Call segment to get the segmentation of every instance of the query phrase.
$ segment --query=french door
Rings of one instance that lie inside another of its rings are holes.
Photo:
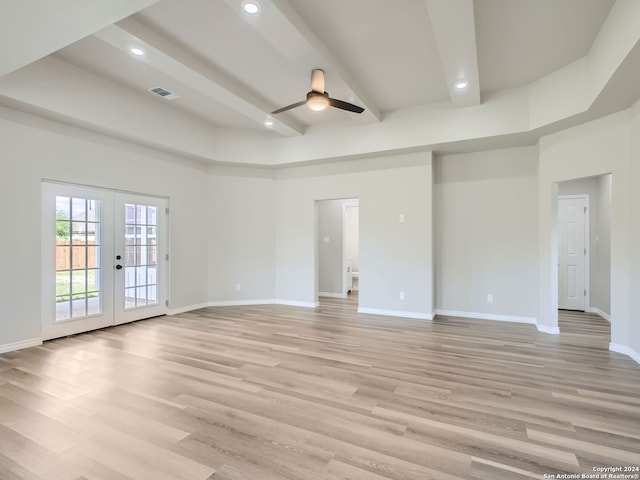
[[[164,314],[166,310],[168,261],[166,240],[167,222],[167,199],[72,185],[42,182],[42,339],[50,339]]]

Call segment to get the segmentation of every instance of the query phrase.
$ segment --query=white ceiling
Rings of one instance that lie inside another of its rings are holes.
[[[164,0],[112,1],[113,9],[96,12],[87,26],[88,12],[74,13],[72,0],[59,0],[60,11],[47,11],[51,24],[64,23],[65,28],[43,28],[47,18],[29,16],[25,8],[9,6],[0,28],[12,26],[12,39],[4,39],[0,58],[0,103],[41,115],[66,118],[69,123],[178,152],[206,161],[233,162],[229,152],[236,151],[241,163],[279,164],[294,161],[306,143],[339,141],[347,131],[355,135],[395,135],[387,150],[435,145],[402,137],[401,125],[438,124],[437,113],[458,119],[481,112],[491,111],[493,98],[511,98],[519,88],[525,88],[587,59],[611,11],[615,0],[261,0],[261,12],[252,18],[241,11],[242,0]],[[310,88],[310,70],[324,68],[329,95],[365,107],[362,116],[331,108],[318,114],[303,107],[273,116],[276,124],[265,128],[264,121],[273,109],[304,99]],[[162,128],[178,121],[194,134],[210,132],[212,144],[177,138],[171,143],[161,138]],[[300,156],[300,161],[365,153],[363,138],[341,149]],[[607,21],[621,23],[639,11],[627,0],[618,0],[620,15]],[[169,101],[146,92],[159,85],[180,96]],[[128,127],[144,109],[146,126]],[[457,91],[453,84],[461,78],[471,82],[465,91]],[[258,159],[260,149],[272,156],[289,149],[281,158]],[[128,52],[133,45],[146,50],[140,59]],[[399,122],[391,134],[390,125],[402,116],[415,123]],[[496,130],[496,138],[519,132]],[[47,89],[42,86],[42,75],[52,79]],[[252,153],[246,144],[256,141]],[[116,121],[119,110],[124,121]],[[535,129],[522,127],[520,133]],[[459,142],[470,140],[462,135]]]
[[[476,0],[476,23],[479,66],[482,92],[491,92],[531,83],[585,56],[588,52],[613,3],[609,0],[572,0],[568,1],[538,0]]]

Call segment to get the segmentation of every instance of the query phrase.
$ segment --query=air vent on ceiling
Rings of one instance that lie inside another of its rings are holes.
[[[179,95],[173,93],[162,87],[154,87],[147,90],[150,92],[163,98],[168,100],[172,100],[180,97],[179,96]]]

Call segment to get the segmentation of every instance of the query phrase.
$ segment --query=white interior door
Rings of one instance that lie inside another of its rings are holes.
[[[559,214],[558,229],[558,284],[559,288],[558,297],[558,308],[584,311],[586,307],[586,257],[587,253],[586,246],[586,198],[582,197],[560,197],[558,201],[558,210]]]
[[[41,282],[42,338],[46,340],[123,323],[166,313],[167,273],[168,258],[166,254],[166,199],[128,195],[102,189],[63,184],[42,182],[42,275]]]

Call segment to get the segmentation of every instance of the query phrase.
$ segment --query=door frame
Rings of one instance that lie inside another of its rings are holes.
[[[345,205],[360,207],[360,198],[357,196],[315,199],[314,202],[314,295],[314,307],[320,306],[319,298],[322,297],[347,299],[347,295],[346,289],[346,235],[345,231],[346,215],[346,209]],[[341,265],[342,273],[341,271],[340,293],[332,292],[319,292],[320,260],[320,240],[319,236],[320,228],[319,224],[320,216],[320,203],[330,201],[342,201],[342,215],[341,220],[342,234],[340,239],[342,251]]]
[[[558,206],[556,218],[556,225],[559,229],[559,206],[560,200],[566,200],[574,198],[579,198],[584,200],[586,210],[584,213],[584,246],[585,250],[584,261],[584,288],[585,292],[584,299],[584,311],[589,312],[591,307],[590,304],[590,257],[591,253],[590,242],[590,216],[591,212],[590,205],[590,198],[589,194],[570,194],[568,195],[558,195],[557,198]],[[559,250],[557,247],[556,252],[556,263],[559,264]],[[559,296],[560,286],[558,281],[557,295]],[[559,247],[559,235],[557,241]],[[559,269],[557,272],[559,278]]]

